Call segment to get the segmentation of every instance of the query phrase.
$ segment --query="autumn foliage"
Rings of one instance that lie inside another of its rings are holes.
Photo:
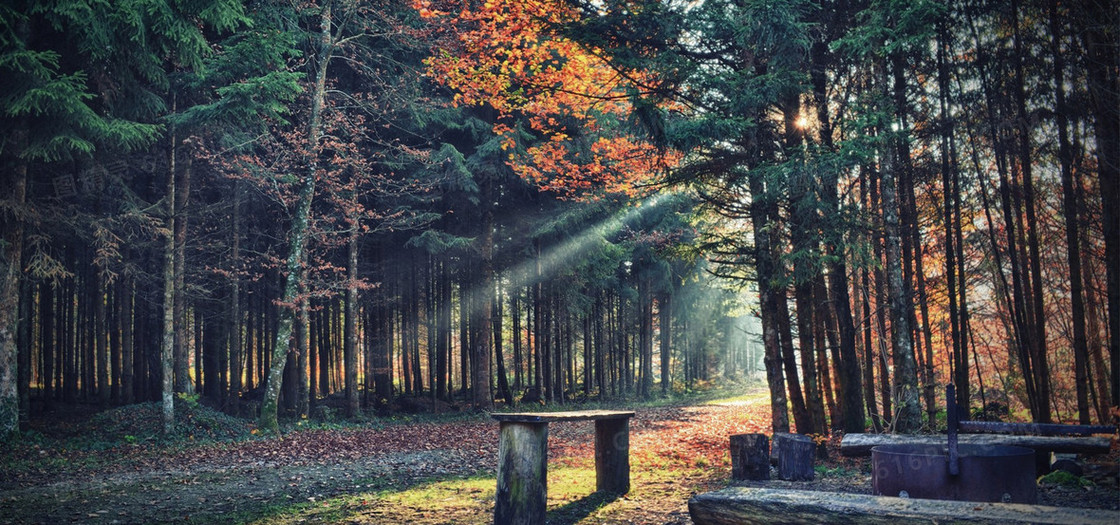
[[[543,189],[570,197],[587,197],[606,193],[636,195],[680,160],[680,154],[658,148],[627,123],[633,94],[639,92],[633,74],[625,74],[611,67],[597,51],[558,34],[552,29],[579,16],[561,2],[543,1],[489,0],[473,9],[456,3],[418,0],[413,3],[421,16],[429,20],[444,35],[428,64],[430,77],[453,91],[453,104],[491,108],[496,114],[492,129],[501,139],[501,147],[511,168],[521,177]]]

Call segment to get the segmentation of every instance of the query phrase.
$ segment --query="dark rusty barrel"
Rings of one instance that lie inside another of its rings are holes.
[[[905,495],[912,498],[988,502],[1037,503],[1034,450],[1028,448],[1011,446],[959,445],[959,475],[950,475],[948,447],[936,445],[882,445],[872,448],[872,486],[875,495],[892,496]]]

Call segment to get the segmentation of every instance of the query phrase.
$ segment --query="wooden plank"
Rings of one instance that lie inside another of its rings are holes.
[[[547,423],[522,423],[514,422],[500,424],[498,474],[494,515],[495,523],[527,525],[545,523],[547,495]]]
[[[492,418],[500,422],[545,423],[554,422],[617,419],[628,419],[636,414],[632,411],[586,410],[583,411],[543,412],[535,413],[531,412],[511,413],[494,412],[490,414]]]
[[[1059,436],[1063,435],[1088,436],[1095,434],[1112,434],[1116,432],[1116,426],[1092,425],[1076,425],[1032,423],[1014,423],[979,421],[959,421],[960,432],[988,433],[1027,434],[1045,436]]]
[[[1027,447],[1042,452],[1097,454],[1105,454],[1110,451],[1111,441],[1110,437],[1076,437],[1009,435],[985,434],[962,434],[958,436],[959,444],[982,445],[1003,445]],[[862,433],[844,434],[841,444],[840,451],[843,456],[870,456],[872,447],[880,445],[899,444],[947,445],[947,436],[943,435],[863,434]]]
[[[700,525],[732,525],[783,523],[790,524],[896,524],[900,523],[949,524],[1020,524],[1031,523],[1061,525],[1114,525],[1120,522],[1120,512],[1114,511],[1003,503],[985,503],[916,499],[817,491],[732,487],[723,490],[696,495],[689,500],[689,512],[693,523]]]

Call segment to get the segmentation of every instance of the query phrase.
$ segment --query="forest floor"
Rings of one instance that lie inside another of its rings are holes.
[[[255,436],[250,424],[184,402],[178,432],[185,437],[170,443],[153,438],[159,419],[155,404],[125,407],[86,418],[58,420],[11,443],[0,444],[0,523],[241,523],[262,525],[306,523],[371,524],[480,524],[492,522],[497,446],[497,423],[481,413],[394,419],[371,419],[363,424],[296,424],[279,439]],[[548,522],[554,524],[626,523],[688,524],[687,501],[691,495],[728,486],[730,475],[728,435],[764,431],[769,428],[769,407],[764,389],[754,389],[747,395],[720,400],[661,406],[639,406],[631,423],[631,492],[621,497],[607,497],[594,491],[593,423],[556,423],[549,426]],[[1098,479],[1078,486],[1042,485],[1039,504],[1117,509],[1120,505],[1115,472],[1117,449],[1093,463]],[[814,482],[759,482],[771,487],[870,493],[870,461],[841,457],[833,448],[827,460],[819,461]]]

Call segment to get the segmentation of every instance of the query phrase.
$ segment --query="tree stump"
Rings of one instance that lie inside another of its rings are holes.
[[[776,451],[778,467],[778,474],[780,479],[790,481],[810,481],[814,479],[813,464],[815,445],[812,439],[807,436],[787,433],[775,433],[774,438],[774,447]]]
[[[732,480],[770,480],[770,451],[769,438],[763,434],[738,434],[730,436],[730,451],[732,466]]]

